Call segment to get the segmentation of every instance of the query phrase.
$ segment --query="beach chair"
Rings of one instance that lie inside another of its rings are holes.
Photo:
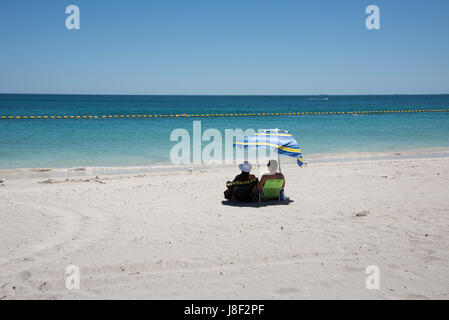
[[[283,189],[284,180],[282,179],[270,179],[265,181],[263,188],[259,191],[259,203],[263,201],[264,200],[272,200],[276,199],[281,202],[280,196]]]

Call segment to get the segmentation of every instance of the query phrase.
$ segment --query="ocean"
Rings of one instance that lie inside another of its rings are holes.
[[[304,160],[321,158],[334,155],[403,152],[413,152],[430,148],[449,148],[449,112],[426,112],[420,113],[353,114],[335,115],[311,115],[192,118],[134,118],[60,119],[0,119],[0,169],[31,168],[116,167],[149,166],[164,166],[170,164],[170,151],[176,142],[169,140],[173,129],[182,128],[192,133],[192,122],[201,120],[202,131],[214,127],[224,134],[225,129],[249,129],[280,128],[291,132],[302,148]],[[423,109],[449,108],[449,95],[396,95],[338,96],[184,96],[60,95],[0,94],[0,116],[117,115],[252,113],[317,112]]]

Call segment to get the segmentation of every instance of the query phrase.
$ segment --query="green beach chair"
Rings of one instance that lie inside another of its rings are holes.
[[[271,200],[276,199],[281,202],[280,196],[281,192],[283,189],[284,180],[282,179],[270,179],[265,181],[264,187],[259,191],[259,203],[263,200]]]

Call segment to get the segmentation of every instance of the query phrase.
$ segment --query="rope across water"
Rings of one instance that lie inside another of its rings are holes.
[[[449,112],[449,109],[417,109],[413,110],[378,110],[356,111],[319,112],[296,112],[256,113],[227,113],[189,114],[161,114],[113,115],[35,115],[18,115],[0,116],[0,119],[5,120],[24,119],[22,120],[49,119],[100,119],[141,118],[145,119],[162,118],[172,118],[205,117],[209,118],[216,117],[249,117],[272,116],[293,116],[316,115],[343,115],[348,114],[352,115],[365,114],[377,114],[400,113],[410,113],[433,112]]]

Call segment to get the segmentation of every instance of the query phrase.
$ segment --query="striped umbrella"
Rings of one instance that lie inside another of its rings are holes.
[[[300,168],[303,164],[302,154],[298,144],[291,134],[287,130],[275,129],[264,129],[255,134],[250,136],[246,136],[241,140],[234,143],[234,147],[245,148],[262,148],[260,147],[270,148],[277,151],[278,155],[279,168],[280,170],[280,166],[279,155],[281,155],[297,159],[297,163]]]

